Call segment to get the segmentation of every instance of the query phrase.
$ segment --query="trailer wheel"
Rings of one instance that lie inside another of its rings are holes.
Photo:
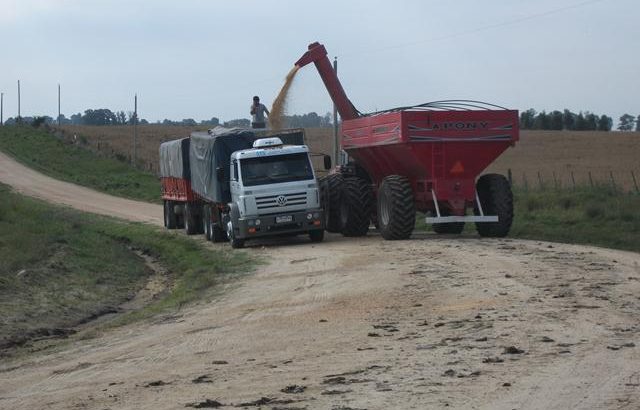
[[[476,229],[479,234],[484,237],[505,237],[509,232],[513,218],[513,196],[509,182],[503,175],[497,174],[487,174],[480,177],[476,184],[476,188],[482,209],[485,215],[498,215],[498,222],[482,223],[476,223]],[[479,216],[479,211],[476,206],[474,213]]]
[[[227,233],[216,223],[211,222],[211,229],[212,241],[217,243],[222,242],[224,242],[228,240],[227,235]]]
[[[173,201],[165,200],[164,203],[164,224],[165,228],[170,229],[176,229],[177,225],[177,216],[175,213]]]
[[[369,184],[363,179],[356,177],[343,178],[340,205],[338,209],[339,211],[341,231],[344,236],[352,237],[363,236],[367,234],[369,228],[371,217],[371,209],[373,204],[371,188]]]
[[[388,240],[399,240],[409,238],[415,226],[415,214],[416,214],[414,197],[410,182],[406,177],[397,175],[392,175],[384,178],[378,191],[377,212],[379,226],[382,237]]]
[[[312,242],[322,242],[324,238],[324,230],[311,230],[313,231],[309,231],[309,237]]]
[[[203,232],[202,227],[202,219],[200,216],[200,208],[197,204],[190,202],[186,202],[184,209],[184,219],[186,234],[191,235],[201,233]]]
[[[442,234],[460,234],[464,230],[465,222],[452,222],[450,223],[436,223],[432,224],[432,228],[435,233]],[[451,212],[447,209],[441,209],[440,212],[442,216],[450,216]]]
[[[340,196],[344,178],[341,174],[330,174],[320,179],[320,184],[322,196],[322,205],[325,211],[325,227],[328,232],[337,233],[341,232],[340,213]]]
[[[206,205],[203,207],[202,214],[202,222],[204,230],[204,233],[206,240],[210,241],[212,240],[211,221],[211,210],[210,206]]]

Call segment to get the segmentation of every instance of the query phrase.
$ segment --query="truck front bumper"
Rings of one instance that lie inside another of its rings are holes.
[[[314,230],[319,230],[324,229],[324,213],[322,209],[299,211],[289,213],[266,215],[257,217],[245,218],[240,218],[238,222],[239,234],[238,238],[247,239],[286,234],[305,233]]]

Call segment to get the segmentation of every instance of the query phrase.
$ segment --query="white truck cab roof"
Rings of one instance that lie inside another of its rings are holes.
[[[231,160],[240,160],[250,158],[284,155],[289,154],[304,153],[308,153],[310,149],[305,145],[275,145],[268,145],[257,148],[247,149],[234,152],[231,156]],[[253,147],[255,147],[257,143],[262,140],[257,140]],[[271,140],[274,138],[269,138],[267,139]],[[279,144],[282,144],[281,140]]]

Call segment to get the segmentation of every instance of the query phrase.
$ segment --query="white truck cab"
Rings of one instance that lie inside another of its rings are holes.
[[[313,241],[322,241],[324,233],[324,220],[319,188],[309,155],[309,148],[305,145],[284,145],[279,138],[263,138],[255,141],[252,149],[236,151],[231,155],[230,168],[230,180],[231,200],[226,230],[233,247],[243,247],[244,240],[269,235],[308,233]]]

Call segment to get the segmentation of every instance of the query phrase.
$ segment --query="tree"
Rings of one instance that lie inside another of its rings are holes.
[[[613,125],[613,120],[612,118],[605,115],[601,115],[598,121],[597,127],[598,131],[610,131]]]
[[[549,121],[550,129],[555,130],[563,130],[564,127],[563,114],[562,112],[555,110],[556,111],[552,111],[549,115]]]
[[[563,113],[563,125],[564,129],[569,130],[575,130],[576,114],[567,109],[565,109]]]
[[[105,108],[93,110],[91,109],[85,110],[85,113],[82,117],[82,123],[85,125],[108,125],[117,124],[117,119],[115,114],[110,110]]]
[[[620,117],[619,121],[618,130],[623,131],[630,131],[634,129],[635,117],[632,116],[626,113]]]
[[[534,122],[536,115],[536,111],[531,108],[527,110],[522,112],[521,111],[520,120],[520,128],[523,129],[532,129],[534,124]]]
[[[581,112],[576,116],[575,121],[574,129],[578,131],[583,131],[587,129],[587,126],[585,118],[582,112]]]
[[[598,118],[595,114],[587,112],[585,114],[585,129],[591,131],[597,130],[597,126]]]
[[[636,132],[640,131],[640,116],[639,114],[636,120],[636,126],[635,130]]]
[[[231,127],[249,128],[251,124],[250,120],[246,119],[233,119],[235,120],[231,120],[224,123],[224,127],[233,128]]]
[[[550,122],[548,114],[544,111],[540,112],[535,118],[533,126],[533,129],[540,130],[548,130],[550,127]]]

